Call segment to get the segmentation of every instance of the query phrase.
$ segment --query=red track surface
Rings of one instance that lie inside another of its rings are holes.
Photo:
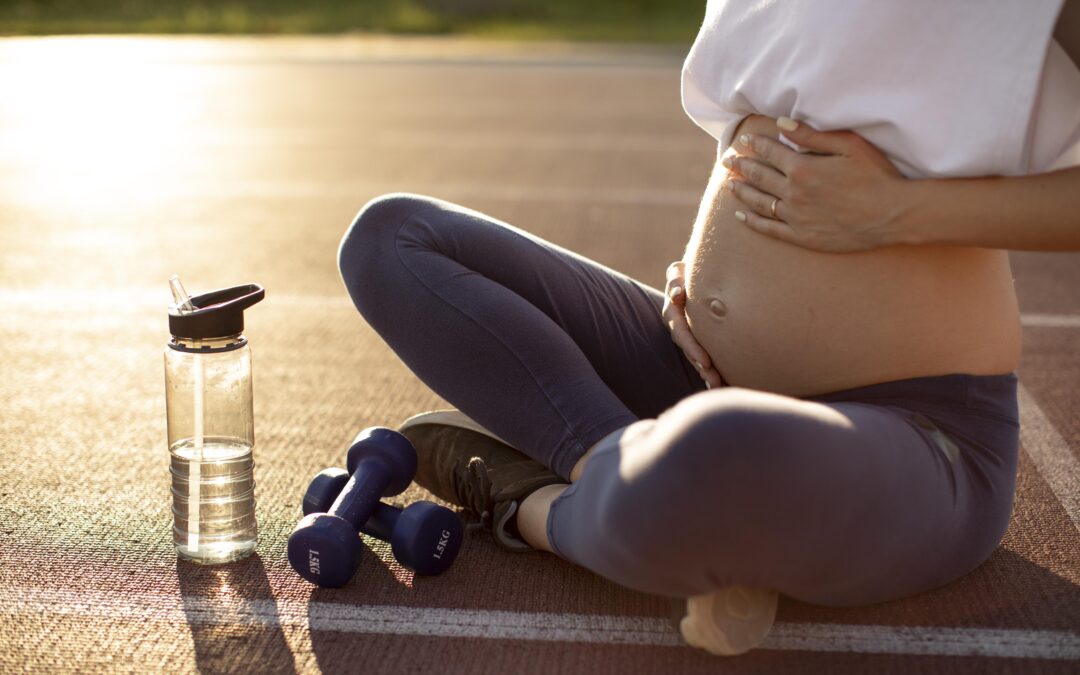
[[[999,550],[978,570],[946,588],[900,601],[856,609],[828,609],[782,599],[775,631],[763,649],[724,660],[684,646],[669,622],[670,602],[626,590],[545,554],[506,555],[476,532],[453,569],[439,578],[412,578],[378,543],[346,589],[317,591],[290,572],[283,553],[308,478],[337,463],[357,428],[393,424],[416,412],[446,405],[413,377],[350,307],[334,267],[337,241],[359,205],[380,192],[409,189],[463,202],[657,286],[682,249],[714,151],[679,110],[677,53],[597,49],[517,51],[458,43],[374,43],[349,39],[277,41],[0,41],[0,75],[6,89],[0,109],[0,462],[0,671],[467,672],[1076,672],[1080,666],[1080,417],[1076,400],[1080,357],[1080,254],[1015,254],[1012,259],[1025,322],[1022,415],[1024,449],[1013,521]],[[166,338],[167,277],[176,271],[193,291],[253,280],[268,287],[268,299],[249,313],[247,332],[254,351],[260,547],[256,558],[213,569],[178,563],[173,553],[160,351]],[[400,502],[425,496],[415,487]]]

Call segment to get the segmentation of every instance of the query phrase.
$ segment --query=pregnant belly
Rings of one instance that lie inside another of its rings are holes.
[[[707,351],[728,384],[801,397],[898,379],[954,373],[987,374],[1008,373],[1017,367],[1020,351],[1019,316],[1007,252],[992,249],[934,246],[892,246],[859,253],[821,253],[797,247],[754,232],[734,218],[734,210],[744,208],[732,195],[726,169],[717,163],[687,250],[687,317],[695,337]],[[739,129],[775,135],[775,125],[767,118],[751,117]]]

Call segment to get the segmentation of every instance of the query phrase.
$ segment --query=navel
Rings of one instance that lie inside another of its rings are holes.
[[[727,309],[724,303],[718,299],[712,299],[709,305],[710,312],[717,317],[723,317],[727,314]]]

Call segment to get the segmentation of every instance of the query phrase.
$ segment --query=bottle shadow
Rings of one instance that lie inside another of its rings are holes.
[[[291,650],[285,638],[276,601],[273,596],[263,561],[257,553],[244,560],[224,565],[203,566],[178,559],[176,568],[184,609],[194,644],[197,670],[201,673],[217,673],[238,672],[292,674],[297,672]]]

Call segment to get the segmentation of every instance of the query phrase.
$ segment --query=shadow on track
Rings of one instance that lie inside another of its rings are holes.
[[[217,673],[238,672],[292,675],[297,672],[292,653],[285,639],[276,602],[271,591],[263,561],[257,553],[245,560],[226,565],[204,566],[178,560],[176,566],[185,611],[194,643],[197,668],[200,673]]]

